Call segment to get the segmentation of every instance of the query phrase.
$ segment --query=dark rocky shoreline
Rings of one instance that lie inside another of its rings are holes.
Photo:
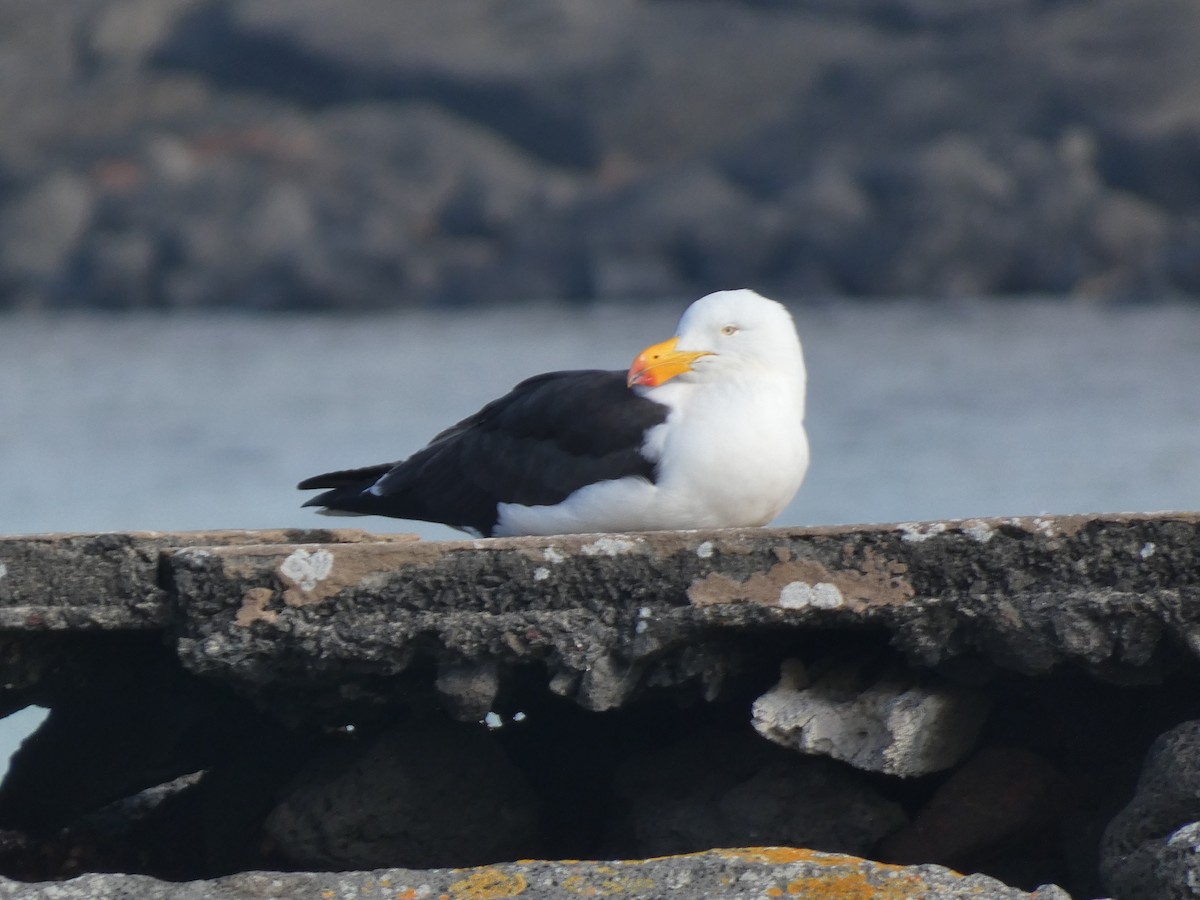
[[[1200,295],[1200,22],[1192,0],[977,0],[859,0],[839,3],[690,0],[387,2],[275,3],[264,0],[76,0],[58,4],[8,4],[0,19],[0,308],[133,308],[364,309],[556,299],[683,297],[745,284],[781,297],[1059,293],[1123,299]]]

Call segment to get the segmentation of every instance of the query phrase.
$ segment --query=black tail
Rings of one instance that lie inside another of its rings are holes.
[[[300,490],[306,490],[322,488],[367,488],[394,467],[397,463],[387,463],[362,468],[330,472],[308,478],[300,482],[296,487]],[[322,505],[311,501],[303,505]]]

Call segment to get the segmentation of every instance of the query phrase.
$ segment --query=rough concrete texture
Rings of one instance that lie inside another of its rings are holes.
[[[827,755],[864,770],[909,777],[940,771],[958,763],[972,748],[986,717],[989,702],[981,695],[957,685],[918,682],[913,676],[894,669],[866,684],[858,667],[845,666],[826,673],[813,683],[800,660],[792,659],[782,665],[780,682],[752,705],[753,725],[759,733],[770,740],[805,753]]]
[[[1073,662],[1113,679],[1153,670],[1183,650],[1200,650],[1200,515],[1096,516],[985,520],[855,528],[763,529],[421,543],[234,546],[182,549],[163,560],[179,605],[170,622],[185,666],[252,691],[285,685],[314,689],[343,684],[349,667],[364,675],[393,675],[421,661],[448,666],[481,659],[508,667],[535,662],[545,665],[551,689],[597,711],[621,706],[644,684],[694,684],[707,693],[719,690],[729,658],[712,647],[722,636],[771,629],[878,628],[912,661],[928,667],[971,655],[1028,675]],[[686,652],[689,666],[673,665]]]
[[[506,859],[636,858],[712,847],[787,843],[908,863],[953,863],[1023,888],[1055,882],[1081,897],[1098,896],[1100,830],[1131,794],[1138,762],[1156,736],[1194,716],[1200,669],[1200,514],[1162,514],[1005,519],[857,527],[602,535],[429,543],[344,532],[51,536],[0,539],[0,710],[36,703],[52,708],[47,722],[18,752],[0,789],[0,873],[36,882],[99,871],[143,872],[181,882],[276,868],[501,862]],[[750,708],[776,681],[783,661],[797,659],[828,693],[845,672],[859,693],[894,684],[874,723],[918,687],[918,711],[933,698],[980,696],[985,724],[967,714],[909,731],[940,734],[940,747],[905,747],[904,766],[867,773],[830,759],[811,759],[757,737]],[[1161,871],[1188,866],[1187,818],[1140,816],[1163,826],[1146,840],[1167,840]],[[975,754],[942,776],[892,776],[959,755],[975,741]],[[450,758],[455,772],[480,772],[485,785],[439,783],[427,774]],[[502,831],[514,844],[438,844],[455,830],[468,836]],[[1191,808],[1176,776],[1164,779],[1163,801]],[[402,750],[373,752],[406,729],[414,729]],[[405,791],[410,816],[387,816]]]
[[[7,631],[77,630],[119,630],[162,627],[169,617],[170,604],[159,573],[160,553],[166,549],[197,544],[220,545],[322,542],[337,543],[367,540],[374,542],[415,539],[406,535],[374,535],[351,529],[287,529],[277,530],[158,533],[49,534],[26,536],[0,536],[0,629]]]
[[[1101,870],[1108,888],[1122,900],[1170,900],[1196,897],[1200,891],[1200,719],[1183,723],[1164,734],[1154,743],[1146,757],[1133,799],[1108,823],[1102,847]]]
[[[691,900],[724,900],[792,897],[825,900],[836,897],[888,900],[977,900],[984,897],[993,900],[1071,900],[1063,890],[1049,885],[1026,893],[982,875],[965,876],[938,866],[895,867],[848,856],[785,848],[748,848],[638,861],[594,862],[522,862],[476,868],[413,871],[401,869],[317,874],[254,872],[204,882],[170,883],[143,876],[91,874],[57,884],[24,884],[0,878],[0,898],[58,900],[205,900],[218,896],[227,900],[375,897],[393,900],[500,900],[504,898],[551,900],[575,896],[607,896],[642,900],[675,897]]]

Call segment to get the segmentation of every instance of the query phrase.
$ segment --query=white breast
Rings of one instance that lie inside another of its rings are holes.
[[[695,523],[686,526],[671,524],[663,527],[723,527],[764,525],[777,516],[797,492],[809,464],[809,448],[803,424],[803,395],[783,380],[767,389],[760,382],[751,389],[735,384],[679,385],[687,392],[670,400],[674,411],[650,443],[661,447],[658,492],[659,515],[666,521]]]

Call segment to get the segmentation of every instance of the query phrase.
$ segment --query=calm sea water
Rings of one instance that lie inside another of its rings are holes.
[[[340,524],[440,538],[458,535],[445,527],[380,519],[325,519],[299,507],[298,479],[326,470],[403,458],[433,435],[530,374],[561,368],[624,368],[642,347],[670,335],[684,304],[579,308],[548,306],[453,314],[415,313],[366,317],[124,316],[0,317],[0,533],[284,527]],[[778,524],[856,523],[1017,514],[1200,509],[1200,306],[1176,304],[1116,307],[1050,300],[793,305],[811,373],[808,423],[814,459],[806,482]]]

